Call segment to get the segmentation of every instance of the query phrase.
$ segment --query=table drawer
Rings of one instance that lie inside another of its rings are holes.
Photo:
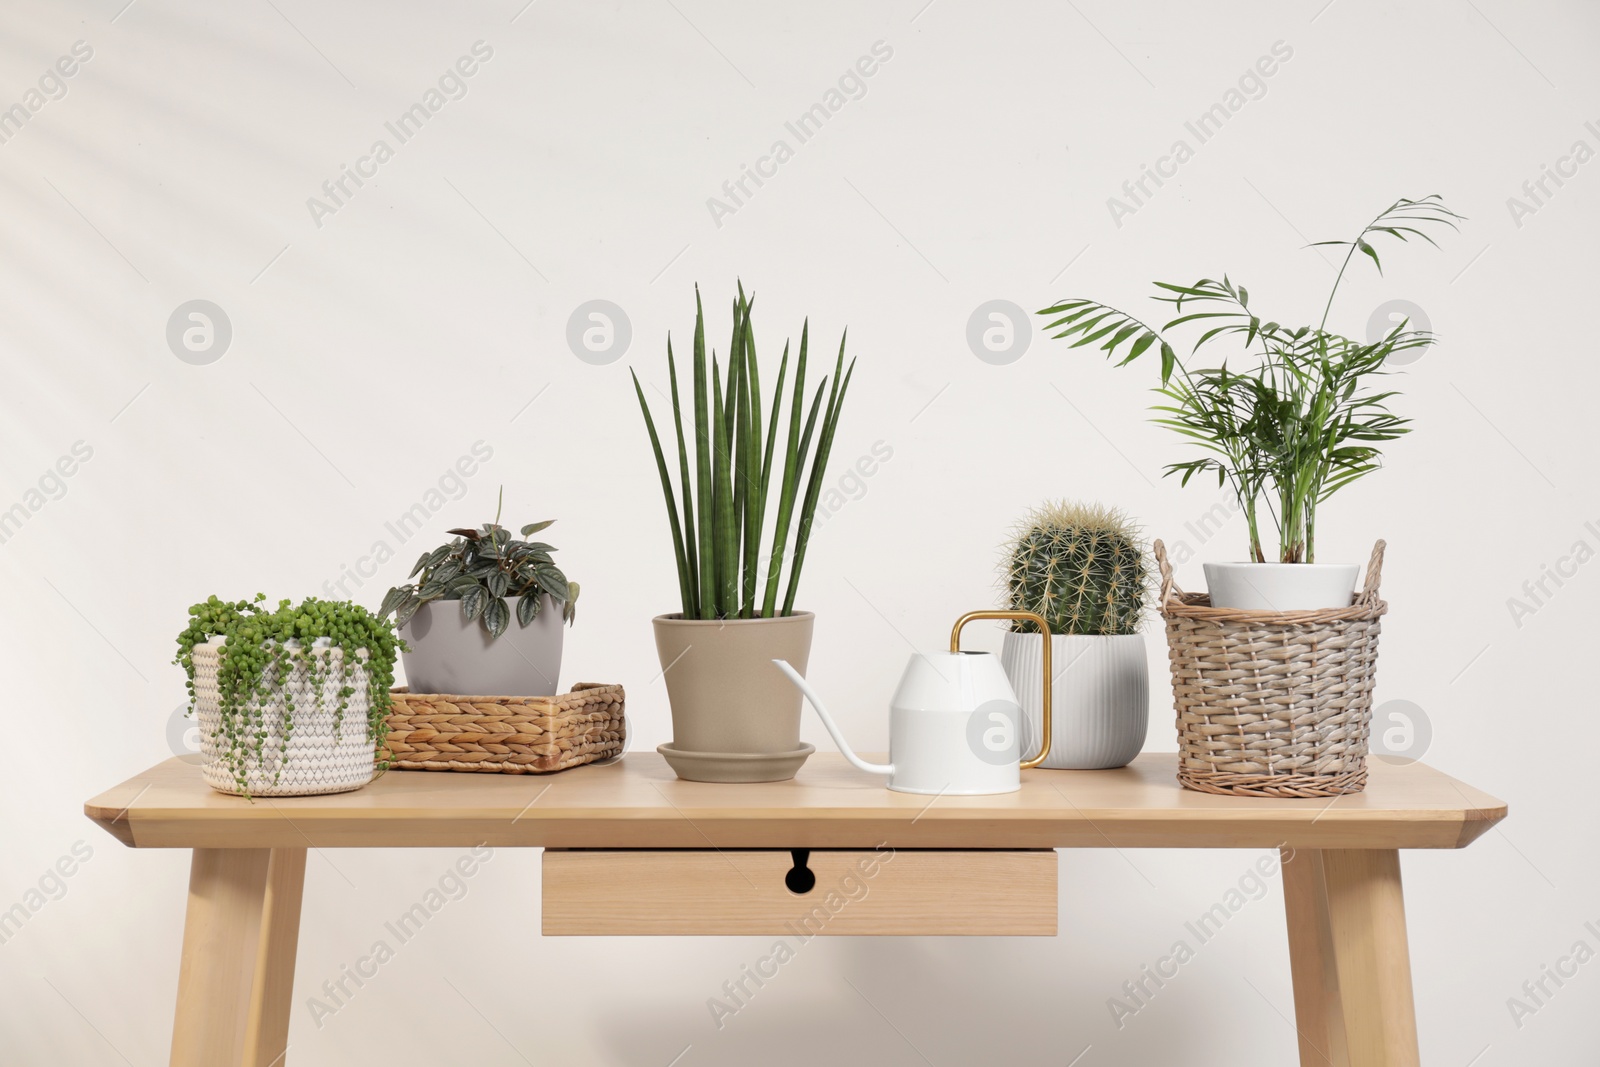
[[[1054,936],[1057,930],[1057,857],[1053,850],[896,850],[884,847],[877,850],[544,850],[542,864],[542,932],[546,935],[724,935],[791,934],[805,939],[817,935],[897,935]]]

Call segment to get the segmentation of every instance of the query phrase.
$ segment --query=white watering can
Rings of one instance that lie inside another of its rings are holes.
[[[888,776],[889,790],[928,795],[978,795],[1008,793],[1021,789],[1020,769],[1038,767],[1049,754],[1052,739],[1050,635],[1047,622],[1035,613],[1016,611],[975,611],[962,616],[953,627],[949,652],[915,654],[910,659],[891,703],[890,764],[875,764],[862,760],[852,751],[835,722],[807,681],[784,660],[774,660],[808,699],[847,761],[863,771]],[[960,651],[960,634],[967,622],[981,619],[1025,620],[1035,624],[1043,635],[1043,733],[1039,754],[1024,760],[1020,754],[1022,710],[997,655]]]

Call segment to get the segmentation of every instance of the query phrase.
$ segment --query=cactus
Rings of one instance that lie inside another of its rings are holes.
[[[1011,609],[1033,611],[1046,619],[1053,634],[1112,635],[1136,633],[1148,596],[1148,576],[1143,545],[1137,535],[1137,528],[1117,509],[1063,501],[1050,503],[1033,510],[1018,526],[1010,544],[1004,568],[1005,587]],[[1016,623],[1016,632],[1038,632],[1032,623]]]

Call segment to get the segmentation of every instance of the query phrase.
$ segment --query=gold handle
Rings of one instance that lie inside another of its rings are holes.
[[[1052,648],[1051,632],[1045,618],[1035,613],[1024,611],[996,610],[970,611],[959,618],[952,629],[950,647],[952,653],[960,653],[960,637],[962,630],[967,623],[978,620],[1012,620],[1032,622],[1038,627],[1042,636],[1042,665],[1043,671],[1042,694],[1042,738],[1040,752],[1034,758],[1020,761],[1021,769],[1031,769],[1039,766],[1048,757],[1052,744],[1052,704],[1051,683],[1053,675],[1051,658]]]

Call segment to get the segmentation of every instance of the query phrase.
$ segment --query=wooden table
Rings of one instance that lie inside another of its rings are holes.
[[[392,771],[358,792],[324,797],[240,800],[206,788],[192,756],[168,760],[86,803],[86,814],[128,846],[193,849],[171,1062],[182,1067],[271,1067],[285,1056],[307,847],[542,847],[544,934],[1055,934],[1057,848],[1243,848],[1280,850],[1302,1066],[1413,1067],[1419,1064],[1398,849],[1465,847],[1507,814],[1504,803],[1422,764],[1374,763],[1365,793],[1331,800],[1236,799],[1181,790],[1172,753],[1147,753],[1120,771],[1025,771],[1021,792],[991,797],[930,797],[893,793],[831,753],[814,755],[793,782],[737,786],[679,782],[655,753],[635,753],[618,762],[541,777]]]

